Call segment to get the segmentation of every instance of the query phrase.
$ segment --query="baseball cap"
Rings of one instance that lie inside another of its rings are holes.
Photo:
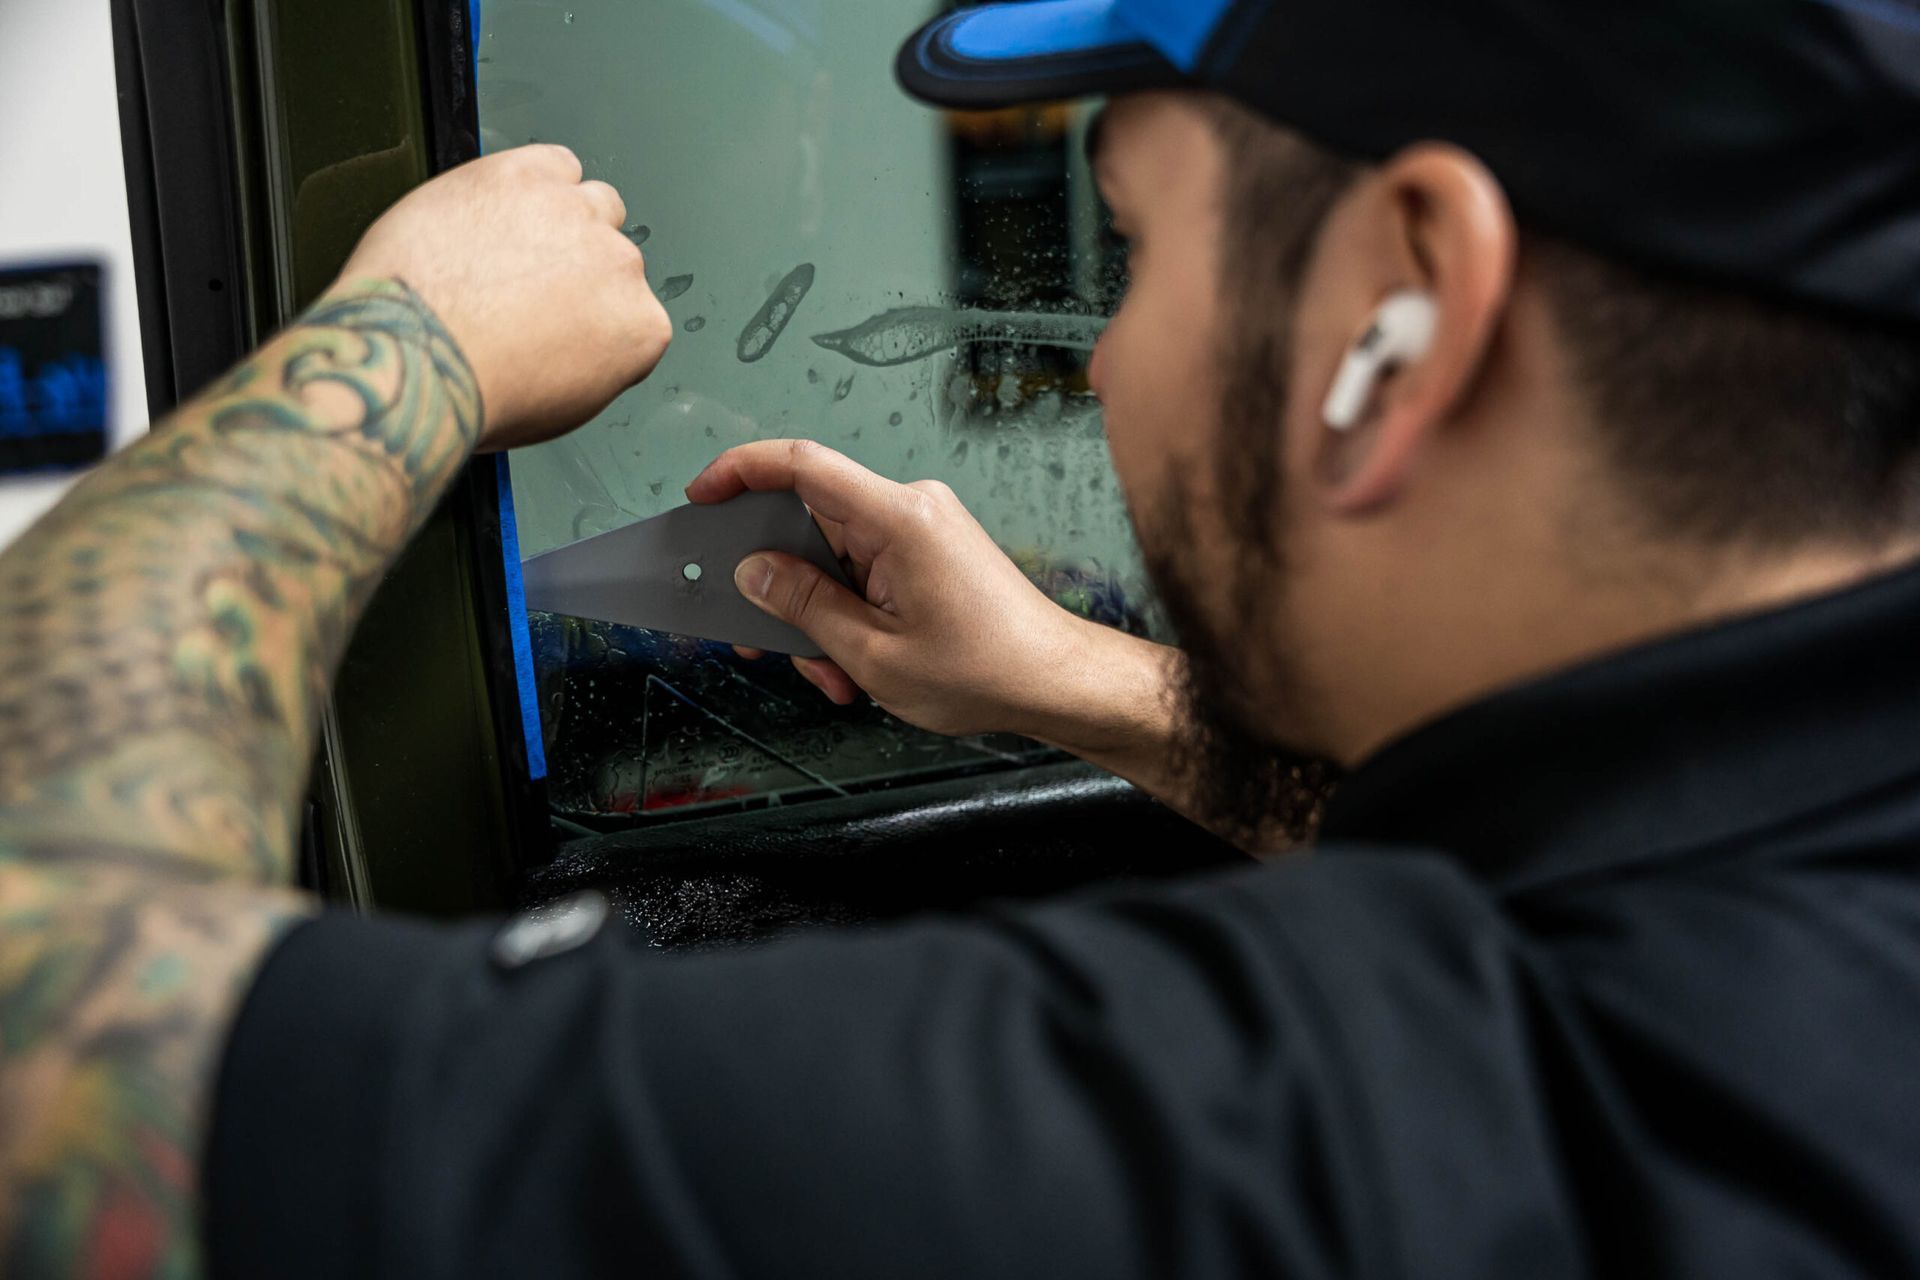
[[[1920,0],[1190,0],[1024,0],[957,9],[926,24],[902,48],[895,68],[905,90],[928,103],[964,109],[1161,88],[1212,89],[1343,154],[1377,160],[1420,140],[1450,141],[1477,155],[1498,176],[1518,213],[1533,224],[1627,259],[1894,320],[1920,320]]]

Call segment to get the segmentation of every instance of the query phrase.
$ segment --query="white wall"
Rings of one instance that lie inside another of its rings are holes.
[[[104,265],[112,441],[117,448],[146,430],[147,413],[120,136],[109,8],[105,0],[0,0],[0,266],[64,259],[98,260]],[[9,541],[58,498],[72,478],[0,478],[0,544]]]

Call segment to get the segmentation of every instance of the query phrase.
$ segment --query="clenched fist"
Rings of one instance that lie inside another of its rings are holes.
[[[619,230],[627,214],[620,195],[606,182],[582,181],[581,163],[565,146],[536,144],[490,155],[445,173],[407,195],[372,225],[343,268],[340,280],[400,278],[427,302],[460,347],[477,376],[485,410],[481,450],[510,448],[552,438],[580,425],[658,365],[672,336],[672,324],[647,282],[642,252]]]

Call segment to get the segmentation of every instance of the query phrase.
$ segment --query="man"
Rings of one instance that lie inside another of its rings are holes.
[[[893,484],[820,447],[781,441],[728,452],[691,485],[694,500],[797,487],[853,566],[859,597],[774,556],[750,557],[736,580],[832,655],[801,669],[836,700],[864,693],[936,730],[1019,729],[1075,749],[1259,849],[1307,752],[1346,768],[1315,852],[1191,883],[697,958],[648,955],[581,906],[554,922],[450,930],[322,916],[281,891],[315,702],[368,588],[467,452],[562,431],[654,365],[669,336],[618,227],[620,200],[554,147],[498,155],[427,185],[377,223],[323,303],[166,427],[97,474],[6,557],[1,1115],[9,1274],[450,1275],[1907,1275],[1920,1267],[1920,678],[1920,503],[1920,15],[1893,0],[1606,7],[1045,0],[942,17],[902,52],[902,80],[931,100],[972,105],[1109,89],[1097,170],[1131,250],[1131,290],[1095,357],[1115,463],[1183,646],[1180,655],[1074,622],[1039,598],[941,486]]]

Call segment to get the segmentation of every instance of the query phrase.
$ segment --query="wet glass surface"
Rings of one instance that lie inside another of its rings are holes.
[[[511,459],[522,551],[529,556],[660,513],[683,502],[682,487],[723,448],[756,439],[801,435],[826,442],[895,480],[944,479],[1041,587],[1076,610],[1137,631],[1149,629],[1146,590],[1086,379],[1086,361],[1118,284],[1118,256],[1083,157],[1088,108],[1048,107],[982,114],[941,113],[908,102],[891,79],[897,43],[935,8],[880,0],[488,0],[479,45],[479,103],[484,145],[491,150],[535,140],[564,142],[628,200],[630,237],[645,245],[650,277],[676,324],[676,342],[657,373],[580,431]],[[749,663],[714,645],[538,613],[532,618],[555,808],[595,828],[749,804],[788,803],[941,774],[1004,768],[1044,754],[1018,739],[949,740],[910,729],[871,706],[835,709],[778,658]]]

